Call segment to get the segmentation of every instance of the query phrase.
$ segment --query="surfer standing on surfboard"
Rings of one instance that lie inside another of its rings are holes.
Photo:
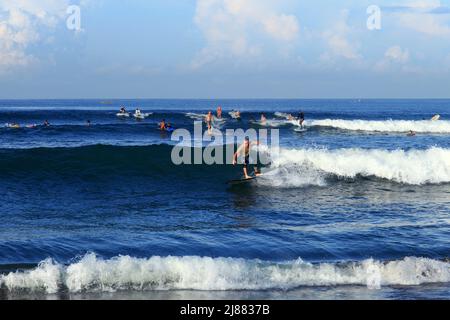
[[[305,120],[304,112],[302,111],[300,111],[298,118],[299,124],[301,128],[303,128],[303,124]]]
[[[220,106],[218,106],[217,111],[217,118],[221,119],[222,117],[222,107]]]
[[[244,159],[243,170],[245,179],[251,179],[251,176],[248,175],[248,166],[250,163],[250,150],[252,145],[259,145],[258,141],[254,142],[250,142],[249,137],[245,137],[244,143],[239,147],[234,155],[233,160],[233,165],[236,165],[239,155],[244,155]],[[256,165],[254,168],[254,172],[255,176],[259,176],[261,174]]]
[[[211,111],[209,111],[205,118],[205,123],[207,124],[208,134],[211,135],[212,133],[212,126],[213,116]]]
[[[262,125],[266,125],[267,119],[264,113],[262,113],[261,116],[260,122]]]

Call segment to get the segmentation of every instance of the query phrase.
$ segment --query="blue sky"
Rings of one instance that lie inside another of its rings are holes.
[[[298,98],[450,98],[450,0],[349,1],[241,0],[81,0],[0,0],[0,98]],[[81,15],[81,30],[69,30],[65,24],[70,15],[65,12],[69,5],[79,5]],[[381,30],[369,30],[366,23],[369,17],[366,11],[371,4],[381,8]]]

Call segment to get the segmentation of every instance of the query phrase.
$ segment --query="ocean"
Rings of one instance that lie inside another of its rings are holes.
[[[98,100],[0,100],[0,299],[450,299],[450,100]],[[224,109],[224,121],[214,123],[216,130],[260,128],[279,130],[280,149],[263,168],[264,175],[254,181],[237,185],[226,183],[242,176],[241,166],[215,164],[175,165],[170,155],[177,142],[156,128],[163,118],[176,129],[194,130],[194,121],[219,105]],[[131,112],[138,106],[148,117],[142,120],[115,116],[122,104]],[[305,112],[305,130],[298,132],[298,123],[285,119],[286,113],[296,114]],[[241,110],[242,120],[232,119],[227,112],[235,109]],[[257,123],[262,112],[269,119],[264,127]],[[442,117],[437,121],[429,120],[437,113]],[[415,131],[415,136],[407,136],[409,130]],[[45,119],[52,125],[42,126]]]

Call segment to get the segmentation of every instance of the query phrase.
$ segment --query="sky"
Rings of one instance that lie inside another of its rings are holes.
[[[450,0],[341,0],[128,0],[0,0],[0,99],[119,98],[397,98],[450,98]]]

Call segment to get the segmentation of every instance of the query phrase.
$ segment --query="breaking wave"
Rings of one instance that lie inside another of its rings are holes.
[[[375,177],[401,183],[415,185],[450,183],[450,149],[435,147],[425,150],[395,150],[363,149],[357,148],[330,150],[326,149],[295,149],[289,150],[281,149],[279,154],[273,157],[272,170],[262,179],[260,183],[289,186],[318,185],[326,184],[326,178],[331,177],[344,178]]]
[[[315,148],[295,149],[280,149],[279,153],[271,154],[267,147],[259,146],[260,158],[270,158],[272,162],[270,166],[264,169],[265,174],[257,181],[261,184],[274,187],[301,187],[307,185],[326,185],[331,181],[338,179],[357,179],[361,177],[373,177],[400,183],[415,185],[450,183],[450,149],[435,147],[423,150],[418,149],[404,150],[364,149],[359,148],[339,149],[332,150]],[[209,181],[213,179],[221,185],[224,180],[236,178],[240,171],[235,166],[217,165],[176,166],[170,159],[172,146],[163,144],[137,147],[99,145],[69,148],[42,148],[18,150],[0,149],[0,165],[4,170],[0,172],[0,177],[23,176],[28,178],[55,175],[71,176],[76,175],[88,175],[92,178],[125,175],[177,175],[177,179],[204,179]],[[205,177],[205,172],[216,172],[220,170],[221,174]]]
[[[450,121],[442,120],[437,121],[425,120],[420,120],[416,121],[410,120],[385,120],[381,121],[369,120],[353,120],[331,119],[327,119],[323,120],[312,120],[307,123],[310,126],[330,127],[339,129],[357,131],[388,132],[396,132],[400,133],[407,132],[411,130],[422,133],[450,133]]]
[[[92,253],[86,255],[77,262],[66,266],[57,263],[50,259],[43,261],[33,270],[14,272],[0,276],[0,287],[9,291],[19,290],[42,291],[49,293],[55,293],[62,289],[72,292],[104,292],[122,290],[180,290],[184,289],[199,290],[263,290],[278,289],[287,290],[305,286],[373,285],[385,286],[394,285],[417,285],[429,283],[450,283],[450,263],[426,258],[408,257],[401,260],[383,262],[370,259],[358,262],[312,264],[299,259],[280,263],[232,258],[216,258],[192,256],[178,257],[167,257],[135,258],[128,256],[119,256],[105,261]]]

